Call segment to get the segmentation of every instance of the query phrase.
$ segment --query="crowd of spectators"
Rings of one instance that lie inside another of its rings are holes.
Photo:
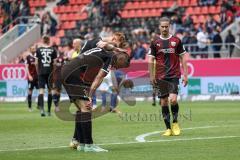
[[[207,58],[210,51],[213,55],[213,57],[217,58],[221,57],[220,51],[223,48],[229,51],[229,55],[232,56],[234,48],[233,44],[224,46],[223,43],[235,43],[237,38],[236,35],[233,35],[230,30],[227,37],[223,39],[220,34],[226,27],[234,21],[234,18],[240,18],[239,5],[237,5],[235,0],[223,0],[221,4],[221,12],[218,20],[213,15],[209,14],[204,23],[200,23],[197,27],[194,23],[193,17],[185,12],[184,8],[179,7],[176,3],[171,7],[166,10],[167,12],[176,12],[170,16],[172,24],[171,33],[179,37],[184,45],[187,51],[191,53],[193,58]],[[79,13],[87,12],[88,16],[87,23],[83,23],[69,33],[74,38],[79,38],[89,40],[97,36],[104,37],[112,34],[113,30],[116,31],[116,28],[121,31],[122,31],[128,35],[127,37],[130,43],[131,50],[133,59],[145,59],[147,50],[150,42],[159,32],[158,27],[145,19],[141,19],[138,25],[129,29],[127,25],[124,24],[119,13],[121,6],[115,7],[115,4],[113,0],[92,0],[92,2],[85,6]],[[50,12],[47,12],[42,15],[35,15],[41,19],[41,33],[53,36],[56,34],[58,22]],[[199,0],[199,5],[215,5],[219,0]],[[70,2],[67,0],[60,0],[57,5],[66,5]],[[18,9],[13,9],[11,10],[15,11],[10,14],[6,14],[11,18],[15,17]],[[2,7],[7,5],[5,4],[0,7],[5,8],[3,12],[9,13],[7,7]],[[27,6],[27,0],[22,2],[21,1],[22,6]],[[19,9],[24,9],[20,4]],[[16,0],[11,1],[13,2],[20,3]],[[68,30],[64,33],[68,35]],[[8,0],[4,0],[4,2],[8,2]],[[13,4],[13,8],[17,5]]]
[[[27,23],[27,19],[26,18],[18,19],[18,17],[25,17],[30,15],[30,9],[29,5],[28,0],[20,0],[22,1],[16,0],[3,0],[1,1],[0,2],[0,14],[3,19],[3,22],[1,26],[2,33],[5,33],[9,28],[11,23],[15,24],[20,23]]]

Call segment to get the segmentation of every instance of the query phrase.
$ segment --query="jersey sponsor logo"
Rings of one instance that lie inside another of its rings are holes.
[[[172,41],[170,42],[171,44],[171,46],[175,47],[176,46],[176,42]]]
[[[161,52],[165,54],[174,53],[175,53],[175,49],[173,48],[168,48],[166,49],[160,49],[159,52]]]
[[[2,70],[2,79],[5,80],[25,80],[27,77],[27,73],[25,68],[23,67],[4,67]]]

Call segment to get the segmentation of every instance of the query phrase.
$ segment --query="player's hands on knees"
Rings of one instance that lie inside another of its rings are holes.
[[[89,99],[86,103],[86,107],[87,109],[91,109],[92,107],[92,98],[89,97]]]
[[[153,86],[157,84],[156,78],[154,77],[150,77],[150,82]]]
[[[187,76],[183,76],[182,82],[184,87],[186,87],[188,84],[188,77]]]
[[[29,81],[33,81],[33,78],[30,74],[28,77]]]

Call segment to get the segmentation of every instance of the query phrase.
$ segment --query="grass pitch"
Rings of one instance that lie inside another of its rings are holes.
[[[67,147],[72,136],[73,132],[74,122],[68,122],[58,119],[53,113],[51,117],[42,118],[34,105],[34,112],[28,112],[26,103],[0,103],[0,160],[34,160],[38,159],[51,160],[60,160],[64,159],[69,160],[83,159],[86,160],[91,159],[96,160],[100,159],[104,160],[109,159],[120,160],[124,159],[151,160],[193,160],[224,160],[228,159],[235,160],[239,160],[240,154],[239,150],[240,146],[240,102],[180,102],[180,125],[183,130],[181,136],[167,137],[162,137],[160,132],[165,129],[163,120],[160,115],[161,111],[159,106],[153,108],[150,103],[144,102],[139,102],[133,107],[129,107],[122,103],[120,108],[124,114],[120,117],[116,114],[110,113],[98,118],[93,121],[93,135],[95,143],[108,150],[108,153],[90,153],[78,152]],[[137,142],[136,137],[140,138],[143,142]]]

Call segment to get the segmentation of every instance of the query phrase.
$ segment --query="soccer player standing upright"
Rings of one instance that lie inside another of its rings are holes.
[[[149,53],[149,66],[150,78],[151,82],[158,90],[158,95],[160,99],[160,104],[162,108],[162,113],[165,124],[167,129],[163,135],[165,136],[178,135],[180,134],[180,129],[177,118],[178,118],[179,105],[178,104],[177,99],[179,80],[181,76],[180,67],[181,62],[183,69],[183,85],[186,86],[188,82],[187,71],[187,60],[186,52],[179,38],[174,36],[169,33],[170,21],[167,17],[160,18],[160,31],[161,35],[155,38],[151,43]],[[173,119],[172,127],[170,121],[170,113],[168,105],[170,99],[171,110]],[[154,62],[156,59],[156,64],[154,67]]]
[[[38,84],[38,79],[35,63],[36,56],[35,58],[36,49],[35,46],[31,46],[33,47],[30,47],[29,52],[30,50],[30,54],[26,57],[26,61],[25,62],[28,75],[28,96],[27,98],[28,102],[28,106],[30,113],[32,110],[32,92],[34,88],[39,89]]]
[[[44,92],[45,86],[47,83],[48,91],[48,114],[50,117],[51,111],[52,96],[49,81],[50,74],[51,74],[53,70],[53,63],[55,58],[56,60],[57,55],[56,51],[50,46],[50,38],[47,36],[43,36],[43,45],[37,49],[36,54],[37,59],[36,60],[36,65],[38,73],[39,87],[38,105],[40,108],[41,112],[41,116],[43,117],[45,116],[44,105]]]

